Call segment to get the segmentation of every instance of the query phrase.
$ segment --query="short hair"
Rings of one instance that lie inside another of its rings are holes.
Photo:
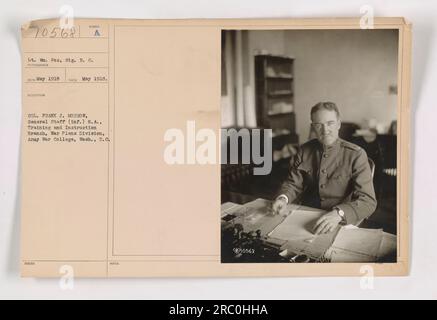
[[[321,110],[325,110],[334,111],[336,114],[338,119],[340,119],[340,113],[335,103],[331,102],[320,102],[311,108],[310,118],[311,117],[312,119],[313,114]]]

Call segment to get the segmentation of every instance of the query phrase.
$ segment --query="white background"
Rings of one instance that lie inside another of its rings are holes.
[[[218,1],[206,0],[159,0],[137,1],[108,0],[48,1],[1,0],[0,13],[0,298],[51,298],[58,299],[81,298],[198,299],[204,298],[219,299],[256,299],[345,298],[437,298],[437,186],[436,146],[437,136],[437,94],[437,62],[435,58],[437,43],[437,0],[388,0],[370,1],[342,0],[335,1],[317,0],[294,1],[254,0],[222,0]],[[21,76],[19,35],[20,25],[28,20],[58,17],[61,6],[67,4],[73,6],[75,17],[106,18],[217,18],[272,17],[341,17],[360,16],[360,6],[370,5],[374,8],[376,16],[405,16],[413,23],[412,123],[413,129],[411,157],[412,161],[411,198],[412,245],[411,274],[407,277],[375,278],[373,291],[360,289],[360,278],[191,279],[76,279],[73,290],[61,290],[58,279],[20,279],[19,274],[19,261],[20,187],[19,150],[21,111]]]

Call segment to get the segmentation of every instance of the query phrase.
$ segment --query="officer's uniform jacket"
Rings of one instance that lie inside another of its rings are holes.
[[[315,138],[302,145],[291,161],[288,176],[282,186],[280,193],[288,198],[289,203],[297,203],[329,211],[336,207],[344,211],[346,222],[350,224],[355,224],[359,221],[371,215],[375,210],[377,205],[370,166],[366,152],[360,147],[352,143],[339,139],[331,146],[325,147]]]

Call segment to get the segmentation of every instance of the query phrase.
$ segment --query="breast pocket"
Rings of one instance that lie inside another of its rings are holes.
[[[313,177],[314,173],[313,169],[307,164],[305,163],[301,163],[297,168],[297,170],[301,173],[304,178],[305,183],[309,183],[313,181]]]
[[[339,171],[341,172],[336,172],[331,175],[331,180],[335,180],[333,181],[340,180],[350,180],[351,176],[351,173],[346,171]]]
[[[338,167],[331,175],[329,179],[329,184],[330,192],[334,195],[340,197],[345,197],[348,190],[351,183],[352,178],[352,174],[349,168],[342,167]]]

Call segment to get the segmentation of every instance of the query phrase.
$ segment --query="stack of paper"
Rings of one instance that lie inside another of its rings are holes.
[[[235,210],[228,211],[228,213],[231,213],[237,217],[232,222],[236,224],[239,223],[244,227],[245,232],[255,231],[260,230],[261,236],[265,236],[269,233],[279,224],[286,218],[280,215],[273,215],[271,211],[271,202],[267,200],[257,199],[257,200],[247,203],[239,207]]]
[[[268,235],[274,238],[290,241],[291,240],[303,240],[310,241],[315,238],[313,231],[314,226],[316,222],[325,212],[315,212],[299,210],[295,210],[292,214],[288,215],[289,216]]]
[[[303,207],[295,210],[279,225],[269,234],[269,237],[287,241],[286,245],[283,248],[296,254],[304,254],[316,260],[320,260],[333,241],[338,229],[333,232],[327,234],[317,235],[313,234],[313,229],[318,219],[326,213],[325,211],[316,209],[306,210]]]
[[[383,230],[342,227],[332,245],[325,254],[326,259],[332,262],[376,262],[378,258],[378,253],[383,237]]]

